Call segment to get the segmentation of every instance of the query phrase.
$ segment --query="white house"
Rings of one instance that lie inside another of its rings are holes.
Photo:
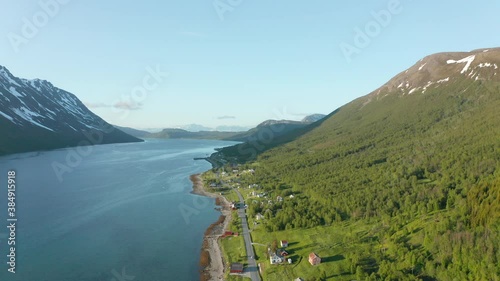
[[[280,256],[279,256],[276,254],[272,254],[270,258],[270,263],[273,264],[280,264],[284,262],[284,258]]]

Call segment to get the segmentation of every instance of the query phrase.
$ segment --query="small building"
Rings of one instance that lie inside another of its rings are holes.
[[[263,215],[260,213],[259,212],[256,216],[256,220],[261,220],[265,218],[264,215]]]
[[[301,278],[298,278],[294,279],[294,281],[303,281],[305,280]]]
[[[291,199],[295,198],[295,197],[293,194],[288,197]]]
[[[238,236],[239,236],[239,233],[237,232],[227,231],[226,230],[222,236],[223,237]]]
[[[235,274],[239,274],[243,273],[243,264],[239,263],[232,263],[230,266],[230,273]]]
[[[284,258],[283,257],[278,255],[279,254],[273,253],[275,254],[272,254],[270,258],[270,262],[272,265],[276,264],[280,264],[284,262]]]
[[[279,196],[277,196],[277,200],[278,202],[282,202],[283,201],[283,197]]]
[[[311,265],[316,266],[314,265],[319,265],[321,262],[321,258],[315,253],[310,253],[308,259]]]
[[[280,256],[285,257],[289,255],[289,253],[283,249],[279,249],[278,251],[277,249],[277,254]]]
[[[290,264],[292,264],[292,259],[290,257],[288,260],[289,265]]]
[[[242,207],[243,207],[241,203],[239,202],[233,202],[230,204],[230,208],[234,210],[236,210]]]
[[[281,247],[285,248],[288,247],[288,241],[286,240],[282,240],[280,241]]]

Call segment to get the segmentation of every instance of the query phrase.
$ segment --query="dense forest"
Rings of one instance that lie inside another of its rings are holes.
[[[429,89],[425,94],[374,96],[361,98],[339,109],[316,128],[292,141],[264,152],[255,159],[246,162],[245,167],[258,167],[250,182],[257,183],[274,196],[296,195],[296,200],[287,200],[271,205],[249,204],[251,217],[260,212],[266,216],[265,228],[270,232],[286,229],[309,228],[321,225],[334,225],[347,221],[360,221],[377,229],[375,238],[380,245],[380,251],[369,253],[363,251],[352,253],[353,271],[367,280],[500,280],[500,114],[500,84],[495,82],[463,80],[458,79],[444,87]],[[245,159],[234,147],[220,152],[233,159]]]

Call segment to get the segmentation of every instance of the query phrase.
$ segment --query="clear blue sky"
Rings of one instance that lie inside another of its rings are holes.
[[[165,127],[195,123],[207,126],[228,125],[252,126],[266,119],[299,119],[309,113],[329,113],[344,104],[373,90],[426,55],[443,51],[467,51],[479,48],[500,46],[500,5],[498,0],[460,1],[422,1],[400,0],[399,13],[393,13],[390,22],[379,30],[372,29],[371,43],[347,60],[339,45],[343,43],[354,45],[355,28],[365,29],[374,19],[372,13],[388,9],[389,1],[352,0],[348,1],[243,0],[229,11],[223,12],[223,21],[215,9],[213,0],[117,1],[69,0],[44,22],[44,11],[37,0],[12,1],[0,0],[2,8],[0,12],[0,64],[9,68],[14,75],[26,78],[41,78],[75,94],[96,113],[111,123],[140,128]],[[148,74],[147,67],[157,68],[171,74],[140,100],[131,96],[132,91]],[[23,17],[33,23],[36,19],[41,27],[25,41],[17,43],[18,53],[11,42],[14,34],[23,37]],[[221,10],[224,3],[237,3],[237,0],[218,0]],[[132,109],[125,115],[121,109],[128,104]]]

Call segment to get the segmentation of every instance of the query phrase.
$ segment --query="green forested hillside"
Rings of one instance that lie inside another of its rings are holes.
[[[295,140],[269,150],[259,155],[255,162],[247,164],[257,168],[251,181],[258,183],[273,196],[296,194],[296,199],[270,205],[250,204],[250,214],[266,213],[265,228],[270,232],[293,229],[304,229],[324,225],[341,228],[346,221],[358,223],[372,229],[373,235],[365,243],[378,245],[367,252],[361,243],[358,251],[349,249],[351,269],[370,280],[500,280],[500,86],[496,74],[489,72],[490,79],[470,79],[458,73],[446,82],[412,94],[400,93],[384,88],[344,106],[313,130]]]

